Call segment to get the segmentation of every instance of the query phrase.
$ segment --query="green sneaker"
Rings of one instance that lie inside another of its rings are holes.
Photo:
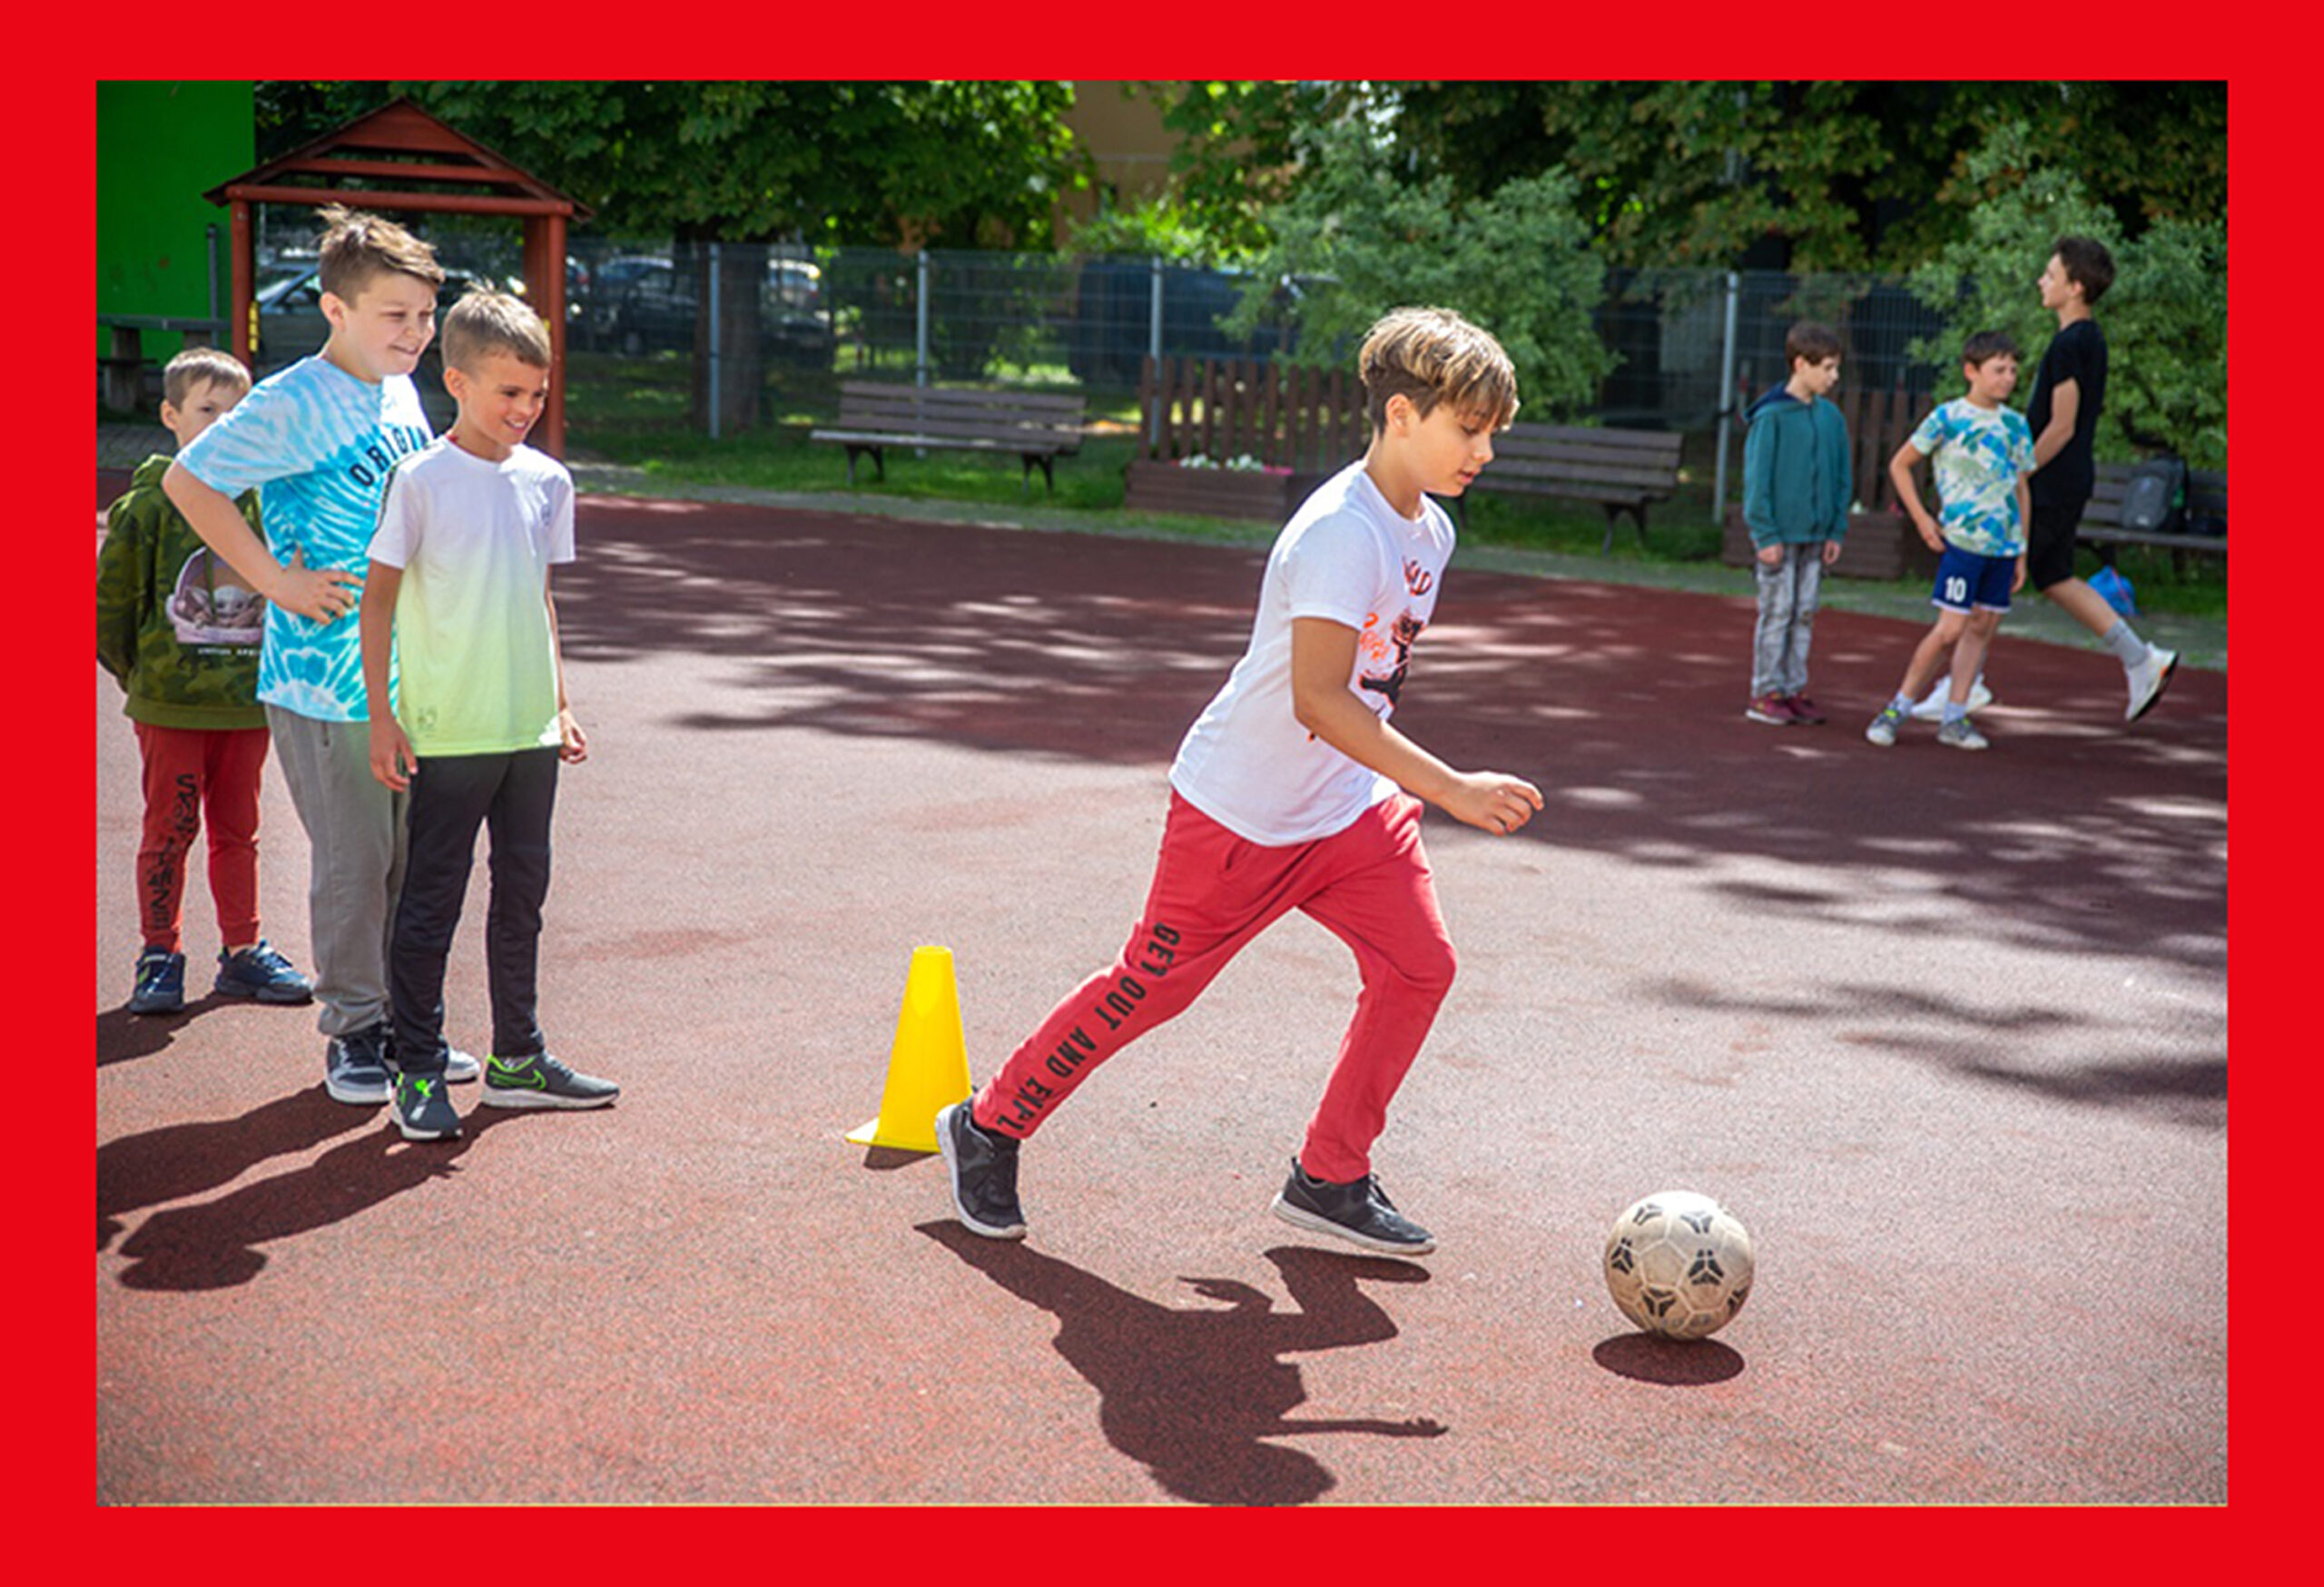
[[[1866,737],[1872,744],[1885,747],[1891,746],[1896,743],[1898,730],[1906,719],[1906,714],[1892,701],[1880,711],[1866,727]]]
[[[487,1056],[480,1102],[496,1107],[527,1109],[585,1109],[610,1104],[619,1094],[619,1086],[607,1080],[578,1073],[551,1055],[543,1053],[512,1059]]]

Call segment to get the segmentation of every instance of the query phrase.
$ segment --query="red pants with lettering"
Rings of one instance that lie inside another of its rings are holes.
[[[1306,913],[1346,942],[1356,955],[1363,987],[1299,1157],[1308,1174],[1334,1183],[1359,1179],[1370,1171],[1370,1148],[1384,1128],[1387,1108],[1423,1041],[1455,974],[1455,957],[1442,919],[1420,833],[1422,803],[1401,794],[1374,807],[1350,827],[1324,839],[1279,848],[1255,844],[1236,835],[1174,793],[1145,912],[1118,959],[1068,996],[977,1095],[972,1116],[984,1128],[1023,1139],[1093,1070],[1124,1046],[1182,1011],[1246,944],[1292,909]]]
[[[173,952],[181,951],[182,902],[187,860],[206,817],[208,827],[208,879],[222,946],[244,946],[259,940],[257,849],[261,779],[271,736],[266,727],[223,730],[172,728],[133,722],[143,757],[144,817],[136,874],[143,945]]]

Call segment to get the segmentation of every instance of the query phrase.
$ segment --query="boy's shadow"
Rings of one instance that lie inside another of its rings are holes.
[[[499,1109],[478,1108],[462,1117],[460,1136],[448,1142],[405,1141],[382,1107],[359,1133],[304,1166],[236,1190],[216,1200],[166,1209],[145,1220],[120,1247],[120,1255],[133,1259],[118,1276],[125,1288],[202,1291],[248,1283],[266,1266],[267,1257],[258,1247],[340,1222],[419,1185],[457,1172],[458,1160],[486,1130],[512,1116]]]
[[[181,1010],[163,1014],[138,1014],[131,1012],[125,1004],[98,1013],[95,1021],[96,1068],[150,1057],[169,1048],[180,1028],[215,1004],[206,999],[190,1000]]]
[[[121,1216],[224,1186],[270,1158],[310,1150],[336,1136],[359,1129],[377,1129],[385,1115],[384,1109],[359,1109],[330,1100],[320,1087],[309,1087],[263,1104],[238,1118],[169,1125],[102,1143],[96,1149],[97,1249],[102,1252],[122,1230]]]
[[[1427,1282],[1427,1269],[1409,1262],[1281,1246],[1264,1253],[1281,1273],[1297,1310],[1277,1313],[1270,1297],[1251,1286],[1227,1279],[1186,1278],[1197,1294],[1226,1309],[1179,1310],[1147,1300],[1019,1243],[988,1241],[947,1220],[916,1227],[1010,1293],[1058,1316],[1057,1350],[1098,1391],[1100,1427],[1112,1446],[1147,1465],[1163,1489],[1183,1499],[1212,1504],[1295,1504],[1315,1501],[1336,1484],[1329,1470],[1304,1452],[1266,1441],[1301,1434],[1365,1433],[1389,1436],[1436,1437],[1447,1429],[1431,1419],[1294,1419],[1287,1414],[1307,1398],[1299,1368],[1283,1355],[1384,1342],[1399,1332],[1386,1311],[1359,1289],[1358,1281]]]

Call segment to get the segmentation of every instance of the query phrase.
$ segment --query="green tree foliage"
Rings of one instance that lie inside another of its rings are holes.
[[[1978,202],[1963,163],[1995,123],[2013,119],[2073,171],[2126,237],[2167,219],[2198,222],[2224,213],[2227,96],[2220,83],[1463,83],[1147,84],[1185,143],[1175,163],[1177,192],[1197,232],[1250,248],[1264,242],[1268,207],[1288,194],[1292,143],[1299,126],[1359,112],[1391,126],[1415,174],[1443,174],[1462,199],[1484,197],[1511,178],[1560,169],[1576,178],[1579,212],[1608,263],[1632,268],[1757,266],[1810,271],[1908,269],[1934,255]]]
[[[1303,287],[1292,313],[1299,333],[1297,357],[1317,363],[1343,364],[1364,330],[1383,312],[1403,304],[1452,308],[1492,330],[1512,356],[1528,412],[1537,418],[1587,409],[1611,361],[1590,323],[1603,291],[1604,263],[1587,248],[1587,232],[1576,217],[1573,182],[1559,172],[1516,178],[1482,197],[1462,201],[1443,175],[1415,179],[1402,170],[1394,149],[1362,117],[1349,116],[1302,133],[1295,142],[1301,177],[1293,193],[1271,213],[1273,242],[1255,266],[1254,279],[1227,330],[1247,335],[1276,304],[1276,281],[1297,275]]]
[[[1056,196],[1088,181],[1088,163],[1063,121],[1072,91],[1065,82],[546,82],[265,83],[260,85],[261,149],[277,154],[399,94],[596,209],[601,228],[625,234],[896,243],[907,247],[1040,249],[1049,245]]]
[[[2108,390],[2096,443],[2101,457],[2127,460],[2147,448],[2169,446],[2200,468],[2226,467],[2226,235],[2223,219],[2162,218],[2126,240],[2115,213],[2022,122],[2000,125],[1964,163],[1962,186],[1977,196],[1958,236],[1909,278],[1913,293],[1945,318],[1945,330],[1915,344],[1912,355],[1946,372],[1956,368],[1960,347],[1970,332],[1989,328],[2007,330],[2024,350],[2020,403],[2031,396],[2032,372],[2057,329],[2055,315],[2041,307],[2035,282],[2059,236],[2076,232],[2098,237],[2115,257],[2117,279],[2096,308],[2109,347]]]

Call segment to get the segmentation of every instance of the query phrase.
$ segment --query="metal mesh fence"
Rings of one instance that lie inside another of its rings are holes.
[[[944,382],[1082,386],[1102,393],[1133,391],[1145,357],[1272,360],[1285,344],[1279,328],[1239,338],[1222,327],[1251,282],[1245,274],[1137,257],[849,248],[609,238],[577,231],[570,242],[566,279],[569,347],[593,357],[591,375],[627,388],[616,409],[702,419],[709,381],[694,369],[711,341],[701,325],[718,254],[765,261],[758,306],[759,361],[769,384],[803,389],[817,373]],[[1612,271],[1593,322],[1616,361],[1601,386],[1594,418],[1619,426],[1705,432],[1784,375],[1783,334],[1799,318],[1824,320],[1843,336],[1845,384],[1926,399],[1938,370],[1912,363],[1907,348],[1941,329],[1941,320],[1895,277],[1697,270]],[[430,238],[461,278],[514,281],[521,270],[516,227],[476,222]],[[296,289],[261,301],[261,341],[293,357],[320,341],[320,310]],[[300,266],[312,217],[294,212],[298,231],[271,229],[261,208],[261,283],[279,282]],[[734,290],[732,259],[717,280]]]

